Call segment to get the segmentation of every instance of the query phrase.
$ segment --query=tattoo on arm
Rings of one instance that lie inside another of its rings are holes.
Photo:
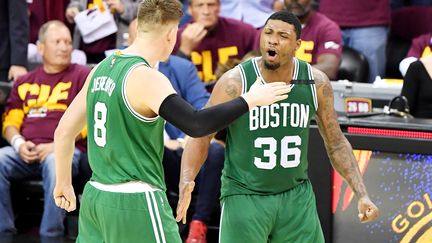
[[[315,70],[314,74],[317,87],[319,106],[316,117],[320,132],[324,140],[324,143],[329,157],[333,167],[348,183],[356,195],[360,197],[367,195],[366,189],[363,182],[359,169],[350,144],[341,131],[337,119],[337,115],[334,109],[333,92],[330,81],[328,79],[322,72]]]

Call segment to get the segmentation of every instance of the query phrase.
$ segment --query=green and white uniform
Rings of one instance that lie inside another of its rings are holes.
[[[137,113],[129,103],[126,94],[126,80],[131,71],[135,68],[142,65],[149,66],[148,62],[143,58],[136,56],[123,55],[118,52],[103,60],[92,75],[87,93],[88,155],[93,174],[90,182],[86,185],[82,199],[79,221],[79,233],[77,242],[181,242],[178,232],[178,228],[165,194],[166,189],[162,165],[164,120],[159,117],[147,118]],[[148,183],[149,189],[141,192],[127,191],[108,191],[95,187],[96,183],[112,188],[113,184],[119,184],[123,186],[128,182]]]
[[[221,242],[235,242],[239,239],[245,242],[275,242],[324,242],[322,232],[316,210],[315,199],[307,173],[308,163],[307,158],[310,120],[315,114],[318,107],[315,83],[306,84],[291,84],[292,89],[287,99],[275,103],[269,106],[256,107],[235,121],[228,127],[225,164],[222,176],[221,196],[223,205],[220,236]],[[243,87],[242,93],[247,92],[258,77],[262,77],[257,64],[258,57],[242,63],[238,67],[242,77]],[[308,63],[293,58],[294,65],[293,80],[313,80],[312,69]]]

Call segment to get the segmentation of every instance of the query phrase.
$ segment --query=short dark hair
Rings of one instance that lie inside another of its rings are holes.
[[[301,31],[301,23],[299,19],[292,13],[285,10],[281,10],[272,14],[266,21],[265,23],[266,25],[269,20],[280,20],[294,26],[297,37],[296,38],[297,40],[300,39]]]

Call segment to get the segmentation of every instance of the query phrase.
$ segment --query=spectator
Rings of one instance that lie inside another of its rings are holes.
[[[258,29],[262,27],[269,16],[275,11],[283,9],[283,5],[281,0],[262,0],[258,1],[244,0],[239,0],[235,1],[229,0],[220,0],[221,8],[220,16],[229,18],[233,18],[242,21],[251,25]]]
[[[33,64],[39,64],[43,62],[42,57],[37,48],[37,45],[33,44],[34,43],[29,43],[28,45],[28,49],[27,58],[30,66]],[[87,59],[85,54],[83,51],[76,49],[75,48],[72,52],[71,57],[71,63],[86,65],[87,63]]]
[[[179,30],[177,42],[174,51],[178,55],[189,59],[197,66],[199,76],[203,82],[215,81],[215,71],[218,63],[224,63],[230,58],[241,58],[244,54],[258,46],[256,29],[252,26],[230,18],[219,17],[220,7],[219,0],[189,0],[189,11],[192,17],[192,21]]]
[[[428,33],[419,36],[413,39],[412,42],[411,46],[407,54],[406,58],[405,58],[401,61],[399,65],[399,70],[404,77],[406,73],[410,64],[418,60],[419,58],[424,57],[428,55],[432,55],[432,33]]]
[[[198,192],[196,200],[196,205],[190,228],[189,236],[186,242],[205,242],[206,238],[207,226],[210,220],[211,213],[216,205],[220,190],[220,178],[223,167],[224,155],[224,147],[220,143],[214,142],[210,144],[208,160],[205,167],[201,170],[198,181]],[[179,57],[171,55],[167,61],[158,63],[158,70],[167,77],[179,96],[180,96],[191,104],[197,109],[202,109],[210,97],[203,84],[198,77],[196,67],[189,61]],[[178,193],[178,189],[181,157],[183,150],[185,135],[181,130],[169,123],[166,123],[165,130],[168,136],[165,141],[163,161],[162,161],[165,174],[165,179],[168,190]],[[136,20],[131,22],[129,29],[129,43],[131,45],[136,36]]]
[[[18,77],[27,73],[27,49],[29,25],[27,10],[27,4],[25,0],[0,0],[0,33],[2,33],[2,37],[0,39],[0,81],[17,80]]]
[[[369,65],[369,82],[373,82],[377,76],[383,77],[385,71],[386,57],[385,53],[390,21],[390,5],[389,0],[366,0],[362,1],[354,0],[320,0],[320,12],[324,14],[338,24],[342,31],[343,44],[359,51],[367,58]]]
[[[407,98],[410,110],[410,114],[415,117],[422,118],[432,118],[432,96],[430,95],[432,92],[432,55],[427,55],[429,56],[424,57],[417,61],[414,61],[409,67],[405,76],[401,94]]]
[[[54,131],[62,115],[81,88],[90,70],[86,67],[70,63],[72,47],[70,30],[61,21],[49,21],[40,28],[38,48],[43,58],[43,64],[27,74],[21,77],[15,82],[8,100],[3,118],[3,136],[11,145],[0,149],[0,234],[11,234],[16,233],[10,195],[10,182],[33,177],[42,177],[44,193],[44,209],[39,233],[43,237],[54,237],[63,236],[64,232],[63,222],[65,215],[65,211],[56,207],[52,195],[55,184],[55,168],[53,140]],[[85,151],[85,140],[80,140],[76,143],[81,150],[75,149],[72,163],[75,175],[81,151]]]
[[[108,0],[105,2],[113,15],[117,25],[118,29],[117,33],[109,35],[103,38],[90,43],[83,43],[79,29],[75,28],[73,39],[74,48],[83,50],[86,54],[88,63],[96,63],[105,58],[105,51],[117,48],[121,48],[127,40],[124,35],[128,30],[129,23],[135,18],[139,1],[135,0]],[[76,0],[71,0],[66,10],[66,18],[69,23],[74,23],[74,17],[80,12],[86,9],[91,9],[96,5],[99,9],[103,9],[104,6],[101,0],[90,0],[86,1]]]
[[[286,9],[298,17],[302,25],[301,40],[301,46],[296,52],[296,57],[311,64],[314,67],[324,72],[328,76],[330,80],[336,80],[338,70],[341,58],[342,48],[342,38],[340,30],[337,24],[324,15],[316,12],[312,8],[314,0],[286,0],[284,1]]]

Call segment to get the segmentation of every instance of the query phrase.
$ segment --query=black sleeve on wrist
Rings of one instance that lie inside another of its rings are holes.
[[[219,131],[241,116],[249,111],[249,107],[246,101],[242,97],[238,97],[228,102],[200,110],[199,111],[176,94],[172,94],[164,99],[159,109],[159,115],[167,121],[183,131],[188,135],[192,137],[200,137]]]

